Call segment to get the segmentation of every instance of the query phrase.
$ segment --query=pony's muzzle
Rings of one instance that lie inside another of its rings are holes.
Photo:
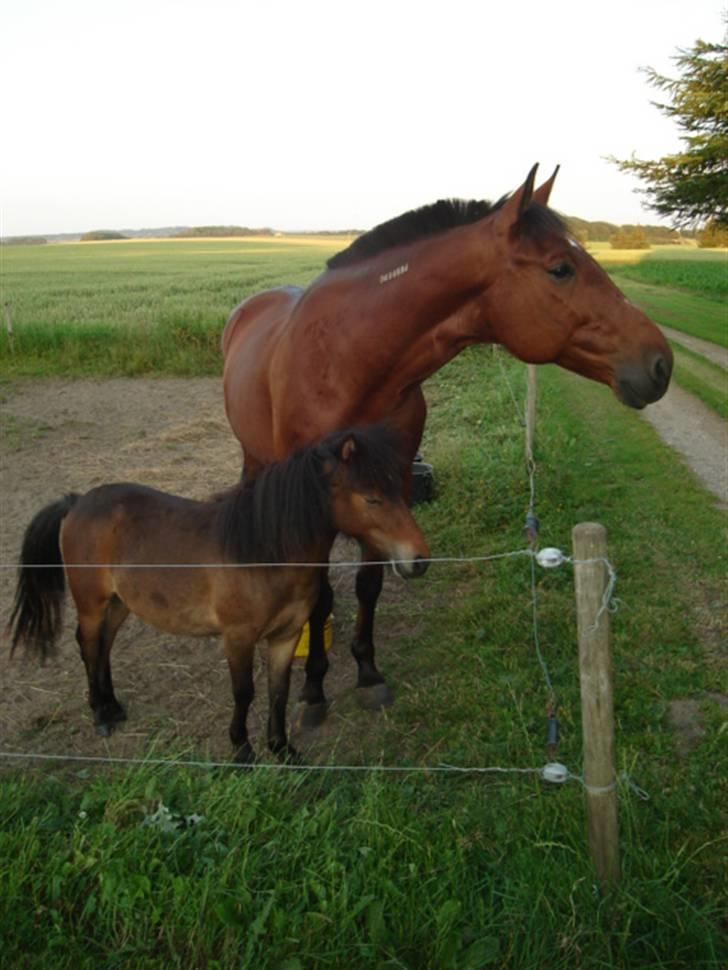
[[[395,560],[392,564],[395,573],[404,579],[408,579],[421,577],[427,571],[429,564],[429,560],[419,555],[411,560]]]

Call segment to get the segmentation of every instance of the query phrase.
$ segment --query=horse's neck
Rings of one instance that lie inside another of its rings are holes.
[[[346,323],[341,335],[348,347],[348,354],[354,362],[366,361],[373,383],[382,388],[391,378],[406,387],[421,382],[469,345],[490,340],[484,309],[484,293],[492,276],[495,246],[486,227],[475,224],[409,246],[382,253],[372,260],[367,272],[357,271],[360,279],[354,293],[349,281],[342,278],[343,317]]]

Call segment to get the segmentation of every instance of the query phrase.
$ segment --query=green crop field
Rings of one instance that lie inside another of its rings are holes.
[[[444,775],[432,773],[325,775],[163,767],[5,764],[0,773],[0,965],[9,967],[272,968],[299,970],[338,967],[480,970],[484,968],[718,968],[728,959],[725,917],[725,676],[720,609],[725,587],[725,516],[651,427],[603,388],[552,367],[540,368],[536,495],[542,543],[569,551],[571,527],[592,519],[607,526],[619,600],[612,623],[618,767],[649,793],[645,801],[624,780],[619,786],[622,880],[611,894],[596,892],[584,831],[583,791],[577,782],[547,787],[533,775]],[[124,243],[3,252],[3,283],[13,306],[14,347],[2,342],[6,395],[19,374],[220,373],[219,332],[230,307],[253,290],[280,282],[306,282],[340,245],[272,242],[264,246],[252,242]],[[546,685],[534,651],[530,561],[505,559],[486,564],[433,565],[425,579],[379,613],[380,637],[398,647],[380,657],[398,700],[385,714],[354,713],[329,761],[387,765],[539,767],[545,760]],[[435,556],[485,555],[523,548],[522,525],[528,501],[520,413],[525,385],[524,366],[489,347],[463,353],[428,382],[429,419],[424,446],[437,472],[438,497],[417,513]],[[556,691],[563,736],[557,757],[579,774],[582,749],[571,566],[535,575],[539,637]],[[153,757],[199,753],[149,749]],[[674,716],[687,705],[692,714],[687,724]]]
[[[601,261],[623,291],[659,323],[724,346],[728,346],[728,250],[704,250],[664,246],[646,251],[634,251],[623,256],[620,251],[595,249],[594,256]]]
[[[292,239],[200,240],[69,244],[40,247],[1,247],[3,303],[9,303],[15,336],[12,353],[4,331],[0,348],[10,373],[63,374],[215,373],[220,369],[219,340],[224,322],[234,306],[253,293],[282,283],[305,284],[321,271],[327,257],[347,245],[346,239]]]
[[[728,297],[728,251],[714,250],[689,250],[687,256],[682,248],[663,247],[653,252],[649,251],[637,262],[619,263],[617,253],[608,265],[610,271],[639,282],[678,289],[701,296],[718,299]]]

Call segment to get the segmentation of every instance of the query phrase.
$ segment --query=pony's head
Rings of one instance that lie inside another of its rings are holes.
[[[374,426],[337,432],[279,462],[266,467],[252,484],[238,486],[222,498],[218,515],[219,531],[226,555],[235,562],[282,562],[309,561],[312,556],[327,555],[337,532],[343,532],[392,561],[394,570],[405,579],[422,575],[427,568],[428,546],[403,498],[403,477],[405,469],[397,438],[383,426]]]
[[[419,577],[426,571],[429,552],[426,542],[403,497],[403,478],[407,466],[402,456],[397,437],[384,426],[348,429],[329,436],[317,446],[327,476],[332,520],[338,531],[351,536],[391,561],[395,572],[403,578]]]

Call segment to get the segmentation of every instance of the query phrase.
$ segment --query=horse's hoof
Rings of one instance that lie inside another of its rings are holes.
[[[113,731],[113,726],[108,723],[98,723],[95,728],[97,735],[101,737],[110,737]]]
[[[113,701],[104,705],[97,710],[96,717],[96,721],[97,725],[107,725],[110,729],[109,733],[113,730],[113,726],[119,723],[127,720],[127,715],[124,707],[116,701]]]
[[[294,715],[294,724],[297,729],[309,729],[318,727],[326,721],[329,706],[326,701],[315,703],[299,702],[298,709]]]
[[[303,766],[305,763],[299,752],[291,744],[286,744],[283,748],[274,752],[277,758],[282,764],[295,767],[298,766]]]
[[[363,709],[375,711],[384,709],[393,705],[394,701],[394,695],[385,682],[383,682],[367,687],[358,687],[355,693],[358,703]]]
[[[242,767],[249,768],[255,764],[256,760],[256,755],[251,745],[247,742],[240,746],[236,752],[234,758],[234,763]]]

